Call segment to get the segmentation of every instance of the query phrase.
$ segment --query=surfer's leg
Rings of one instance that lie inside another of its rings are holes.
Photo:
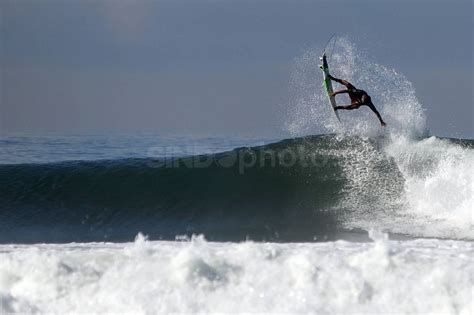
[[[342,85],[343,85],[349,89],[351,89],[355,88],[350,82],[346,80],[340,79],[334,77],[329,74],[328,77],[329,78],[334,81]]]
[[[341,79],[339,79],[334,77],[330,74],[328,74],[328,78],[332,80],[341,84],[343,84],[342,82],[344,81]]]

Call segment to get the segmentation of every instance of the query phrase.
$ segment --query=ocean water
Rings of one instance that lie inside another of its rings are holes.
[[[317,50],[308,52],[296,59],[292,75],[293,99],[286,124],[289,136],[284,139],[145,135],[101,136],[23,136],[7,135],[0,138],[0,313],[123,313],[146,314],[169,313],[290,313],[331,314],[339,313],[468,314],[474,313],[474,140],[432,136],[425,123],[425,111],[417,99],[413,86],[402,74],[368,60],[349,42],[343,39],[338,41],[331,60],[339,65],[335,73],[370,89],[377,107],[388,124],[387,128],[379,127],[374,115],[364,109],[341,113],[342,125],[336,121],[315,78],[319,76]]]

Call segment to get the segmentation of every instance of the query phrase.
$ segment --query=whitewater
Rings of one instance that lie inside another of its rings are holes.
[[[474,140],[432,136],[426,125],[426,114],[409,80],[397,71],[373,62],[346,39],[339,38],[329,61],[334,76],[344,78],[367,90],[388,126],[382,129],[373,114],[366,108],[340,113],[342,125],[336,120],[320,85],[319,48],[311,49],[295,60],[291,77],[292,98],[285,124],[291,136],[287,139],[257,139],[138,136],[108,137],[104,136],[44,137],[3,136],[0,142],[0,313],[115,313],[140,314],[183,313],[301,313],[316,314],[379,313],[473,314],[474,307]]]
[[[2,312],[43,313],[122,313],[145,314],[192,313],[299,313],[322,314],[349,313],[413,313],[472,314],[472,286],[473,282],[472,243],[459,241],[416,240],[408,241],[389,241],[383,233],[372,231],[371,235],[375,241],[371,243],[355,243],[343,241],[320,243],[216,243],[206,242],[202,236],[185,242],[147,241],[140,235],[134,243],[119,244],[105,243],[55,245],[1,245],[0,286]]]

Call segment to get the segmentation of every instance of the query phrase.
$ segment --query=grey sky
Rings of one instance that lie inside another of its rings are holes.
[[[307,49],[323,45],[330,33],[342,34],[351,38],[355,44],[379,63],[404,73],[417,89],[417,95],[427,112],[428,126],[433,134],[473,138],[473,83],[472,79],[473,39],[472,0],[420,1],[307,1],[223,0],[207,1],[185,0],[151,1],[107,0],[103,1],[0,0],[1,20],[0,30],[1,68],[1,132],[6,133],[74,133],[149,132],[181,134],[241,134],[279,136],[285,133],[283,126],[289,102],[289,85],[292,62]]]

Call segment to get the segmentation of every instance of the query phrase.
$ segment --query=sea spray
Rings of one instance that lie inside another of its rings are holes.
[[[332,132],[369,137],[375,137],[388,133],[408,136],[412,138],[426,135],[425,113],[415,94],[415,90],[411,82],[402,74],[395,70],[374,62],[358,50],[355,44],[345,37],[340,37],[336,42],[334,52],[328,62],[333,76],[350,81],[356,87],[367,91],[387,124],[387,128],[382,128],[373,112],[366,106],[362,106],[357,110],[348,111],[340,110],[339,114],[343,124],[339,124],[335,118],[322,85],[321,74],[319,68],[319,49],[312,49],[304,52],[302,56],[295,59],[291,76],[291,88],[292,96],[289,106],[286,124],[288,130],[292,135],[297,135]],[[351,102],[344,94],[336,97],[337,105],[347,105]],[[335,90],[344,89],[341,85],[334,83]]]
[[[291,134],[298,135],[316,131],[335,132],[339,135],[332,140],[341,144],[346,137],[353,145],[337,152],[346,182],[342,189],[344,196],[336,209],[344,209],[344,227],[349,228],[381,228],[391,232],[450,238],[473,238],[474,155],[472,149],[434,137],[424,139],[427,135],[425,112],[417,98],[413,84],[401,73],[372,61],[357,49],[355,44],[346,38],[338,38],[334,51],[329,61],[332,74],[336,77],[348,80],[356,86],[367,91],[387,124],[386,128],[381,127],[372,112],[364,105],[357,110],[340,112],[341,125],[335,120],[324,91],[319,85],[319,49],[309,50],[295,60],[292,76],[293,97],[290,105],[287,126]],[[337,96],[338,105],[350,102],[347,97]]]

